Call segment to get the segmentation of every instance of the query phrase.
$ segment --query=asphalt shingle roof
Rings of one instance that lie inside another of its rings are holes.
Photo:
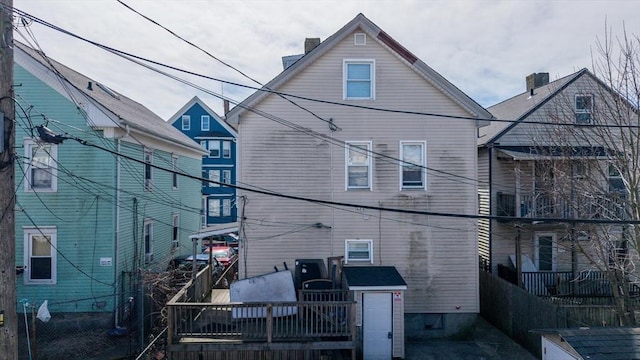
[[[347,282],[350,287],[384,287],[407,286],[407,284],[394,266],[349,266],[343,268],[343,273]]]
[[[640,359],[640,328],[624,327],[606,327],[602,328],[570,329],[561,329],[555,331],[585,359],[594,360],[624,360]]]

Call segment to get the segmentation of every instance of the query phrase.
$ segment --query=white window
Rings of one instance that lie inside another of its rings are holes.
[[[180,244],[179,241],[179,214],[175,213],[172,216],[172,247],[174,248],[178,248]]]
[[[153,186],[153,177],[152,166],[153,152],[149,150],[145,150],[144,155],[144,161],[145,163],[144,168],[144,184],[145,190],[152,190]]]
[[[220,200],[215,198],[212,198],[208,199],[208,216],[211,217],[219,217],[220,215]]]
[[[209,186],[212,187],[219,187],[220,185],[220,170],[209,170],[209,180],[212,182],[209,182]]]
[[[188,115],[182,115],[182,130],[190,130],[190,116]]]
[[[585,95],[575,95],[575,102],[576,124],[587,124],[591,123],[592,114],[593,110],[593,95],[589,94]]]
[[[32,140],[25,140],[24,144],[26,161],[25,165],[27,178],[25,184],[25,191],[52,192],[57,191],[57,145],[36,142]]]
[[[346,166],[346,189],[356,189],[360,188],[365,189],[371,189],[371,175],[372,171],[370,151],[371,151],[371,142],[348,142],[346,149],[346,158],[345,162]]]
[[[153,262],[153,223],[151,219],[144,220],[143,233],[144,246],[145,258],[145,264]]]
[[[625,191],[625,187],[623,179],[621,174],[617,167],[613,164],[608,164],[608,184],[609,192],[613,192],[624,193]]]
[[[375,64],[374,60],[344,60],[344,72],[343,76],[344,80],[343,89],[343,99],[375,99]]]
[[[226,184],[231,184],[231,170],[223,170],[222,173],[222,182]]]
[[[178,187],[178,173],[177,175],[178,169],[178,158],[175,156],[173,156],[172,159],[172,171],[173,169],[172,178],[172,185],[174,189],[177,189]]]
[[[201,118],[201,130],[204,131],[209,131],[210,129],[210,116],[208,115],[202,115]]]
[[[422,141],[400,141],[400,158],[402,161],[400,165],[400,169],[401,189],[426,189],[426,150],[426,142]]]
[[[222,216],[230,216],[231,214],[231,200],[229,199],[223,199],[222,202]]]
[[[26,266],[24,280],[24,284],[56,284],[57,258],[56,246],[57,238],[57,231],[55,227],[29,227],[24,229],[24,265]]]
[[[354,262],[364,262],[373,263],[373,250],[372,248],[373,244],[373,240],[345,240],[345,263]]]
[[[205,140],[201,140],[200,143],[201,147],[205,150],[208,150],[207,144],[209,143]]]
[[[231,156],[231,141],[223,141],[222,144],[223,145],[222,154],[223,158],[230,158]]]
[[[218,140],[210,140],[209,143],[209,149],[210,157],[219,158],[220,156],[220,141]]]

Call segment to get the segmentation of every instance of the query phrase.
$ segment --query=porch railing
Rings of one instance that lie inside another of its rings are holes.
[[[587,197],[581,197],[572,201],[568,201],[562,198],[543,193],[524,193],[520,195],[520,204],[516,204],[516,196],[512,193],[497,192],[497,196],[496,211],[498,216],[528,218],[565,218],[570,217],[612,219],[624,219],[624,197],[616,193],[597,195],[591,195]]]
[[[579,272],[575,278],[572,272],[522,272],[522,287],[532,294],[538,296],[559,296],[588,297],[609,297],[613,296],[613,292],[612,285],[605,272],[593,271]],[[503,265],[498,265],[498,276],[512,283],[517,284],[517,275],[515,270]],[[640,297],[640,287],[632,283],[628,285],[630,293]]]

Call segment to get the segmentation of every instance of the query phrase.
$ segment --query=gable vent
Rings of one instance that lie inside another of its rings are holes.
[[[364,33],[355,33],[354,36],[354,45],[359,46],[367,45],[366,44],[366,34]]]

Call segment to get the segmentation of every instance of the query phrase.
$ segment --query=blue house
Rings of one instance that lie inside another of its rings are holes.
[[[16,225],[16,265],[25,269],[17,282],[17,297],[37,305],[48,299],[50,313],[66,313],[65,319],[88,312],[115,326],[126,325],[133,307],[138,308],[146,288],[143,284],[141,272],[165,270],[170,257],[191,252],[189,235],[200,228],[200,182],[199,178],[203,151],[201,147],[144,106],[110,88],[71,69],[16,41],[14,51],[16,94]],[[45,127],[58,136],[47,139],[39,132]]]
[[[224,186],[224,184],[235,184],[236,174],[236,145],[237,131],[205,104],[202,100],[195,96],[174,115],[168,120],[171,125],[199,144],[208,152],[202,159],[202,177],[212,181],[202,183],[202,213],[201,226],[205,227],[210,225],[237,222],[236,192],[234,187]]]

